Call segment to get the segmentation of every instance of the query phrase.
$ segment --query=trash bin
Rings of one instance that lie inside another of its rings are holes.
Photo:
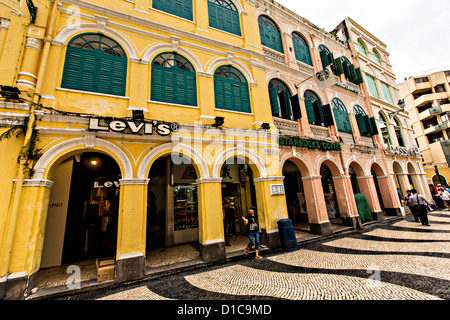
[[[291,252],[299,250],[298,246],[293,225],[292,220],[288,219],[284,219],[277,222],[278,224],[279,234],[281,242],[282,247],[285,252]]]

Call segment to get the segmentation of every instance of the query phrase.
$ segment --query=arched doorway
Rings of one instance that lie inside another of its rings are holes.
[[[174,163],[171,156],[162,156],[154,161],[149,172],[149,179],[147,203],[147,234],[146,243],[147,253],[153,250],[181,245],[190,244],[196,247],[199,240],[199,225],[197,179],[197,173],[195,168],[187,158],[181,158]]]
[[[118,214],[119,208],[121,171],[116,162],[110,157],[102,153],[90,152],[83,152],[70,157],[58,165],[55,170],[53,179],[54,183],[50,196],[41,262],[41,268],[45,268],[92,259],[107,257],[114,257],[116,253],[117,241]]]
[[[320,168],[320,173],[322,181],[322,185],[327,212],[329,219],[332,224],[342,225],[341,215],[340,213],[336,191],[333,179],[333,175],[330,169],[327,164],[323,163]]]
[[[242,217],[248,215],[250,207],[254,206],[257,207],[256,195],[253,169],[244,160],[234,157],[226,160],[222,166],[221,171],[222,184],[221,185],[222,205],[226,221],[228,224],[228,234],[231,236],[242,235],[246,235],[246,229]]]
[[[396,161],[393,162],[394,179],[396,186],[396,187],[400,201],[406,194],[406,191],[410,189],[406,182],[402,179],[404,174],[406,174],[400,164]]]
[[[394,215],[399,214],[397,208],[400,208],[400,204],[396,189],[397,189],[397,186],[392,184],[391,176],[387,175],[385,170],[377,163],[373,163],[371,167],[371,171],[373,176],[382,210],[384,210],[386,214],[390,215]]]
[[[294,225],[302,225],[308,224],[308,218],[306,200],[304,187],[303,189],[302,175],[299,169],[296,164],[288,160],[283,164],[283,171],[285,191],[286,203],[287,206],[289,219],[291,219]]]

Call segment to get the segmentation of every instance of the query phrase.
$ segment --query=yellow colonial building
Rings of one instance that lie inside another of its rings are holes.
[[[0,103],[2,183],[0,197],[0,298],[11,299],[23,298],[35,286],[40,269],[104,257],[115,257],[117,282],[142,278],[145,273],[146,251],[196,241],[201,259],[210,262],[226,259],[223,214],[226,209],[234,210],[237,231],[244,231],[240,219],[255,205],[266,246],[274,248],[280,245],[277,221],[288,217],[279,156],[277,129],[274,125],[267,88],[264,58],[254,2],[245,0],[170,0],[52,1],[0,2],[0,81],[3,99]]]

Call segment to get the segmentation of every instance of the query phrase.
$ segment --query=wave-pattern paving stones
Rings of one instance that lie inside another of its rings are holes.
[[[98,300],[129,300],[133,301],[142,300],[173,300],[161,296],[151,291],[145,286],[143,286],[136,288],[127,290],[101,298],[97,299]]]
[[[370,236],[380,237],[394,239],[401,239],[413,241],[415,240],[446,241],[450,241],[450,234],[442,233],[423,233],[415,231],[405,231],[399,232],[394,230],[384,229],[377,229],[372,231],[364,233],[365,235]]]
[[[429,277],[432,277],[450,281],[450,275],[448,271],[450,268],[450,260],[444,258],[403,255],[385,255],[381,256],[373,255],[361,255],[321,252],[302,249],[298,251],[267,258],[272,261],[297,267],[337,270],[356,270],[379,271],[397,272]]]
[[[232,295],[252,295],[267,296],[289,300],[440,300],[437,297],[401,286],[369,279],[330,274],[296,274],[258,270],[240,265],[236,265],[185,277],[190,284],[203,290]]]
[[[390,252],[405,253],[412,252],[437,253],[435,252],[444,253],[450,253],[450,244],[445,242],[435,243],[437,242],[427,243],[404,243],[384,241],[375,241],[355,238],[343,238],[323,243],[324,246],[366,251],[377,252]]]

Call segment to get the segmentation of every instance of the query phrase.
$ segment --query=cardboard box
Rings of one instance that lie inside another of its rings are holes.
[[[114,280],[115,276],[115,263],[114,259],[102,260],[97,259],[96,261],[97,271],[97,282],[101,282],[105,281]]]

